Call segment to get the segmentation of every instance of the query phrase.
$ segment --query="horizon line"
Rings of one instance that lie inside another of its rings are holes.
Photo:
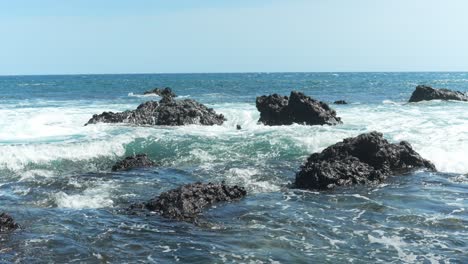
[[[422,70],[410,71],[394,71],[391,70],[387,71],[248,71],[244,72],[242,71],[220,72],[154,72],[116,73],[55,73],[33,74],[0,74],[0,77],[6,77],[39,76],[69,76],[92,75],[167,75],[190,74],[255,74],[266,74],[289,73],[468,73],[468,70],[462,71],[443,70],[439,71],[430,70],[426,71]]]

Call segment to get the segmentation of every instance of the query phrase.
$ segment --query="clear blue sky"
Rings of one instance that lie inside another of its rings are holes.
[[[468,1],[462,0],[239,0],[232,1],[212,0],[126,0],[0,0],[0,75],[19,74],[126,73],[227,72],[320,71],[468,71]]]

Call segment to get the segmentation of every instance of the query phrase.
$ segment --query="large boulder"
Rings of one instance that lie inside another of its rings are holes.
[[[435,166],[429,161],[423,158],[416,152],[412,148],[408,142],[403,141],[398,144],[391,144],[385,139],[381,133],[375,132],[362,134],[353,138],[348,138],[327,148],[320,153],[314,153],[308,158],[306,163],[302,166],[300,171],[296,174],[295,187],[303,189],[327,189],[339,186],[357,184],[379,183],[390,175],[410,172],[412,170],[420,168],[425,168],[436,172]]]
[[[126,157],[125,159],[119,161],[112,167],[112,171],[117,171],[128,170],[134,168],[151,167],[156,165],[152,160],[148,158],[146,154],[136,154],[138,155]]]
[[[206,208],[217,203],[224,202],[229,202],[241,199],[246,195],[246,191],[243,187],[235,186],[228,186],[222,183],[202,183],[198,182],[196,183],[184,185],[178,188],[162,193],[157,197],[141,205],[144,208],[157,213],[164,217],[176,220],[185,221],[194,221],[203,211]]]
[[[1,213],[0,216],[0,233],[2,232],[6,232],[15,230],[15,229],[19,228],[19,226],[14,220],[11,216],[5,213]]]
[[[191,99],[179,100],[175,100],[169,96],[164,96],[159,102],[149,101],[141,104],[134,110],[129,110],[119,113],[107,112],[97,115],[95,115],[84,125],[100,123],[124,123],[138,125],[155,125],[178,126],[194,124],[201,125],[221,125],[226,120],[222,114],[218,114],[211,108],[206,107],[206,106]]]
[[[462,92],[445,89],[436,89],[429,86],[423,85],[418,85],[415,90],[410,97],[409,102],[415,102],[433,100],[439,99],[440,100],[449,100],[468,101],[468,96]]]
[[[260,117],[259,122],[269,126],[282,125],[289,125],[294,123],[310,125],[334,125],[342,123],[340,118],[336,116],[336,112],[325,103],[314,99],[296,91],[292,91],[289,97],[276,94],[265,96],[256,97],[256,106],[260,113]]]
[[[164,97],[168,96],[169,97],[174,97],[178,96],[168,87],[164,87],[166,88],[155,88],[151,90],[145,91],[144,93],[145,95],[152,94],[158,95]]]

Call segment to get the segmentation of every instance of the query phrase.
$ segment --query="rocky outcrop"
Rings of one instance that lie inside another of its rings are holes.
[[[132,169],[132,168],[136,168],[151,167],[156,165],[153,161],[148,158],[146,154],[138,154],[134,156],[125,157],[127,158],[117,162],[112,168],[112,171],[120,171]]]
[[[164,97],[171,97],[173,98],[177,96],[169,87],[164,87],[166,88],[157,88],[150,90],[144,92],[144,95],[153,94],[158,95]]]
[[[276,94],[257,97],[256,102],[256,106],[260,113],[260,117],[259,122],[269,126],[282,125],[290,125],[294,123],[310,125],[334,125],[342,123],[340,118],[336,116],[336,112],[327,105],[326,103],[318,101],[301,93],[302,92],[292,91],[289,97]]]
[[[179,100],[175,100],[171,97],[165,96],[159,102],[150,101],[140,104],[135,110],[120,112],[121,113],[105,112],[99,115],[95,115],[85,124],[108,123],[124,123],[136,125],[154,125],[177,126],[196,124],[199,125],[221,125],[226,120],[222,114],[218,114],[211,108],[206,107],[206,106],[191,99]]]
[[[19,226],[14,220],[11,216],[5,213],[1,213],[0,216],[0,232],[5,232],[12,231],[18,228],[19,228]]]
[[[449,100],[468,101],[468,96],[462,92],[445,89],[435,89],[429,86],[423,85],[419,85],[412,94],[408,102],[415,102],[433,100],[439,99],[440,100]]]
[[[349,104],[344,100],[338,100],[334,102],[334,104],[343,105]]]
[[[235,186],[228,186],[222,183],[198,183],[188,184],[172,190],[162,193],[157,197],[141,205],[137,205],[136,207],[141,207],[157,213],[164,217],[176,220],[185,221],[195,221],[198,216],[202,213],[205,208],[220,202],[229,202],[241,199],[246,195],[246,191],[243,187]]]
[[[327,148],[320,153],[314,153],[308,158],[306,163],[302,166],[300,171],[296,174],[295,187],[303,189],[327,189],[339,186],[357,184],[379,183],[390,175],[405,173],[418,168],[425,168],[434,171],[436,170],[435,166],[429,161],[423,158],[416,152],[412,148],[408,142],[403,141],[398,144],[391,144],[385,139],[381,133],[375,132],[362,134],[353,138],[348,138]]]

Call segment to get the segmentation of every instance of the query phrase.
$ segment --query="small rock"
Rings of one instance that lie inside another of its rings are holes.
[[[14,220],[11,216],[5,213],[1,213],[0,216],[0,232],[5,232],[12,231],[18,228],[19,228],[19,226]]]
[[[242,128],[241,125],[236,125],[236,129],[239,130],[243,129]]]
[[[349,104],[344,100],[338,100],[334,102],[334,104],[343,105]]]
[[[148,158],[146,154],[139,154],[135,156],[130,156],[120,161],[119,161],[112,167],[112,171],[118,171],[127,170],[133,168],[151,167],[156,165],[153,161]]]
[[[155,94],[164,97],[177,97],[177,95],[170,89],[172,88],[167,87],[165,88],[156,88],[152,90],[146,91],[144,93],[145,95],[150,94]]]
[[[222,183],[218,184],[212,183],[202,183],[198,182],[196,183],[184,185],[178,188],[162,193],[157,197],[143,204],[143,207],[151,211],[157,212],[164,217],[176,220],[185,221],[195,221],[198,216],[202,213],[204,209],[214,204],[222,202],[229,202],[238,200],[242,198],[246,195],[246,191],[243,187],[235,186],[228,186]]]

